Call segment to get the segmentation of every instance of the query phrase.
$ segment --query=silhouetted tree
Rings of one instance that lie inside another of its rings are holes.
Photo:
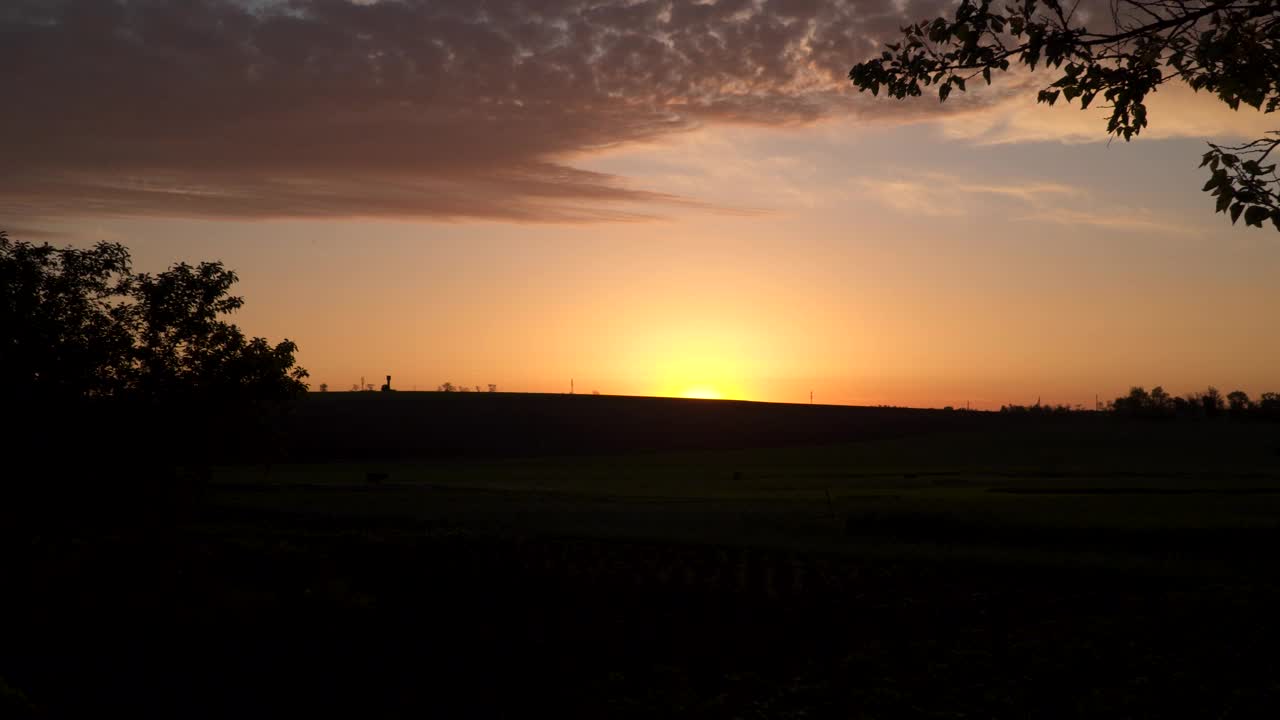
[[[1265,418],[1280,420],[1280,393],[1272,392],[1264,392],[1259,397],[1259,399],[1254,408],[1256,413]]]
[[[1200,400],[1205,417],[1214,417],[1220,414],[1225,406],[1223,398],[1220,392],[1214,387],[1210,386],[1205,392],[1199,395]]]
[[[1175,398],[1165,391],[1162,386],[1157,386],[1148,393],[1141,385],[1131,388],[1126,396],[1118,398],[1111,403],[1111,409],[1115,414],[1133,417],[1156,418],[1168,418],[1182,413],[1182,409],[1185,402],[1179,398]]]
[[[1239,390],[1229,393],[1226,397],[1228,408],[1232,416],[1238,417],[1242,417],[1248,414],[1252,407],[1248,394]]]
[[[128,249],[118,243],[101,243],[87,249],[15,242],[0,232],[0,404],[20,422],[21,447],[65,458],[56,448],[120,455],[133,448],[160,464],[201,464],[219,456],[261,450],[264,432],[299,392],[305,391],[307,372],[295,364],[296,345],[288,339],[274,345],[261,338],[247,338],[238,327],[220,318],[242,307],[243,299],[228,294],[237,277],[219,263],[178,264],[161,273],[133,273]]]
[[[1113,412],[1120,415],[1141,416],[1145,413],[1150,404],[1150,395],[1142,386],[1135,386],[1130,388],[1128,395],[1115,399],[1111,405]]]
[[[320,392],[326,392],[328,391],[328,387],[327,383],[320,383],[319,388]]]
[[[104,243],[84,250],[14,242],[0,231],[0,331],[4,336],[0,349],[0,387],[9,407],[31,408],[38,403],[68,403],[94,397],[111,396],[127,387],[137,373],[131,353],[135,341],[130,332],[130,309],[112,301],[129,293],[131,280],[129,256],[123,247]]]
[[[1243,104],[1271,113],[1280,107],[1280,4],[1273,0],[1113,0],[1109,17],[1089,17],[1096,30],[1087,29],[1075,3],[1061,0],[1023,0],[994,8],[991,0],[962,0],[953,16],[924,20],[904,28],[902,41],[888,45],[880,57],[854,66],[848,76],[859,90],[901,98],[922,95],[922,87],[936,85],[941,102],[979,75],[990,85],[994,71],[1007,71],[1015,62],[1034,70],[1038,65],[1054,68],[1056,77],[1038,96],[1038,101],[1052,105],[1061,97],[1087,107],[1100,95],[1111,110],[1106,132],[1128,140],[1147,126],[1146,96],[1167,81],[1178,79],[1197,91],[1208,90],[1234,110]],[[1238,146],[1210,145],[1201,162],[1213,173],[1203,189],[1216,197],[1216,212],[1229,212],[1233,224],[1243,215],[1246,224],[1261,227],[1267,219],[1280,231],[1280,177],[1268,159],[1280,144],[1280,131]]]
[[[1173,397],[1174,414],[1178,417],[1193,417],[1199,414],[1199,403],[1190,397]]]
[[[1152,389],[1149,398],[1149,409],[1153,414],[1164,415],[1171,414],[1174,410],[1172,397],[1164,390],[1162,386],[1157,386]]]

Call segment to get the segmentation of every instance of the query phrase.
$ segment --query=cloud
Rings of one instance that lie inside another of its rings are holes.
[[[1004,196],[1018,199],[1031,204],[1041,204],[1049,197],[1079,196],[1084,193],[1078,188],[1058,183],[1036,182],[1029,182],[1024,184],[968,183],[961,182],[955,185],[955,190],[961,192]]]
[[[1195,229],[1184,224],[1161,220],[1157,214],[1148,208],[1136,207],[1095,207],[1083,209],[1075,209],[1060,207],[1043,207],[1024,215],[1011,219],[1015,221],[1032,222],[1043,222],[1074,226],[1084,225],[1119,230],[1142,231],[1155,231],[1163,233],[1184,234],[1195,233]]]
[[[1035,181],[1018,182],[1000,181],[987,181],[977,182],[938,172],[927,172],[892,178],[858,178],[855,182],[861,193],[886,206],[905,213],[930,216],[962,216],[970,214],[973,204],[966,196],[983,195],[1015,200],[1036,208],[1046,207],[1057,198],[1083,196],[1085,191],[1068,185]]]
[[[21,0],[0,11],[0,37],[6,56],[0,75],[12,108],[0,117],[0,147],[7,169],[0,181],[0,216],[151,215],[231,217],[415,216],[442,219],[483,218],[522,221],[632,220],[649,217],[656,207],[693,201],[631,186],[621,178],[574,168],[575,157],[717,123],[792,125],[814,121],[852,100],[843,77],[852,59],[875,46],[866,28],[896,13],[890,0],[827,2],[792,0],[648,1],[528,0],[283,1]]]
[[[988,213],[988,207],[975,207],[974,196],[985,197],[986,201],[1013,202],[1006,217],[1012,222],[1038,222],[1065,225],[1102,227],[1119,230],[1156,231],[1181,234],[1194,231],[1186,225],[1162,220],[1156,213],[1147,208],[1117,205],[1100,198],[1091,190],[1066,184],[1014,179],[976,181],[943,173],[920,173],[896,178],[859,178],[854,182],[861,194],[897,211],[913,215],[962,217]]]
[[[879,179],[863,178],[858,181],[864,195],[868,196],[883,205],[903,213],[928,216],[958,216],[967,214],[966,210],[957,200],[953,194],[948,194],[932,183],[900,179]]]
[[[7,226],[3,228],[10,240],[27,242],[40,241],[74,239],[79,236],[69,232],[39,228],[20,226]]]
[[[799,126],[835,116],[882,122],[908,122],[943,117],[953,137],[982,142],[1026,139],[1030,121],[1002,116],[1026,100],[1024,80],[954,97],[942,106],[929,97],[903,103],[854,92],[844,77],[852,63],[873,53],[907,21],[936,15],[952,6],[944,0],[235,0],[7,0],[0,12],[0,81],[8,104],[0,119],[0,217],[32,220],[78,216],[289,217],[403,217],[568,222],[644,220],[678,207],[708,208],[696,198],[636,186],[621,176],[581,169],[585,157],[716,125]]]

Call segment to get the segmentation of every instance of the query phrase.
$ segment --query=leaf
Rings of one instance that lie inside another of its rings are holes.
[[[987,85],[990,85],[992,81],[991,78],[991,71],[990,67],[985,67],[982,71],[982,75]]]
[[[1240,203],[1236,203],[1231,206],[1230,212],[1232,224],[1236,224],[1237,221],[1244,209],[1244,205]]]
[[[951,91],[951,86],[948,84],[944,84],[939,87],[939,97],[941,102],[945,102]]]
[[[1224,188],[1222,192],[1218,196],[1215,208],[1215,212],[1225,212],[1233,198],[1232,194],[1229,189]]]
[[[1249,207],[1245,213],[1245,219],[1246,225],[1254,226],[1261,228],[1263,220],[1267,219],[1271,212],[1266,207],[1254,205]]]

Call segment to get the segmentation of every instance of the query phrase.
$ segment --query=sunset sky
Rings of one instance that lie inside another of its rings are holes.
[[[1280,121],[1170,84],[1150,101],[1151,125],[1135,142],[1107,141],[1103,110],[1033,103],[1043,78],[1011,73],[968,95],[901,102],[857,94],[845,75],[908,22],[945,12],[948,3],[889,0],[754,0],[618,2],[567,0],[383,2],[341,0],[140,2],[6,0],[0,10],[0,77],[7,108],[0,116],[0,225],[14,239],[83,245],[106,239],[130,246],[139,270],[159,270],[174,262],[219,259],[238,272],[246,306],[234,319],[250,334],[296,340],[313,384],[341,390],[391,374],[400,390],[494,383],[510,391],[578,392],[705,396],[780,401],[937,406],[1045,402],[1093,405],[1140,383],[1182,393],[1205,388],[1280,391],[1280,234],[1230,225],[1201,191],[1203,142],[1257,137]]]

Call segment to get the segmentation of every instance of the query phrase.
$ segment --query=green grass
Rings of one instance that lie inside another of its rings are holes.
[[[937,433],[833,446],[494,460],[367,462],[227,468],[216,474],[213,498],[224,506],[241,510],[390,521],[448,531],[668,540],[777,546],[855,552],[980,555],[1061,560],[1063,553],[1106,555],[1118,563],[1126,556],[1201,554],[1202,566],[1222,551],[1242,558],[1238,545],[1256,543],[1255,536],[1280,527],[1280,427],[1234,423],[1124,424],[1101,421],[1031,424],[1010,431]],[[386,482],[372,486],[364,480],[368,472],[386,473]],[[1184,532],[1173,541],[1160,534]]]

